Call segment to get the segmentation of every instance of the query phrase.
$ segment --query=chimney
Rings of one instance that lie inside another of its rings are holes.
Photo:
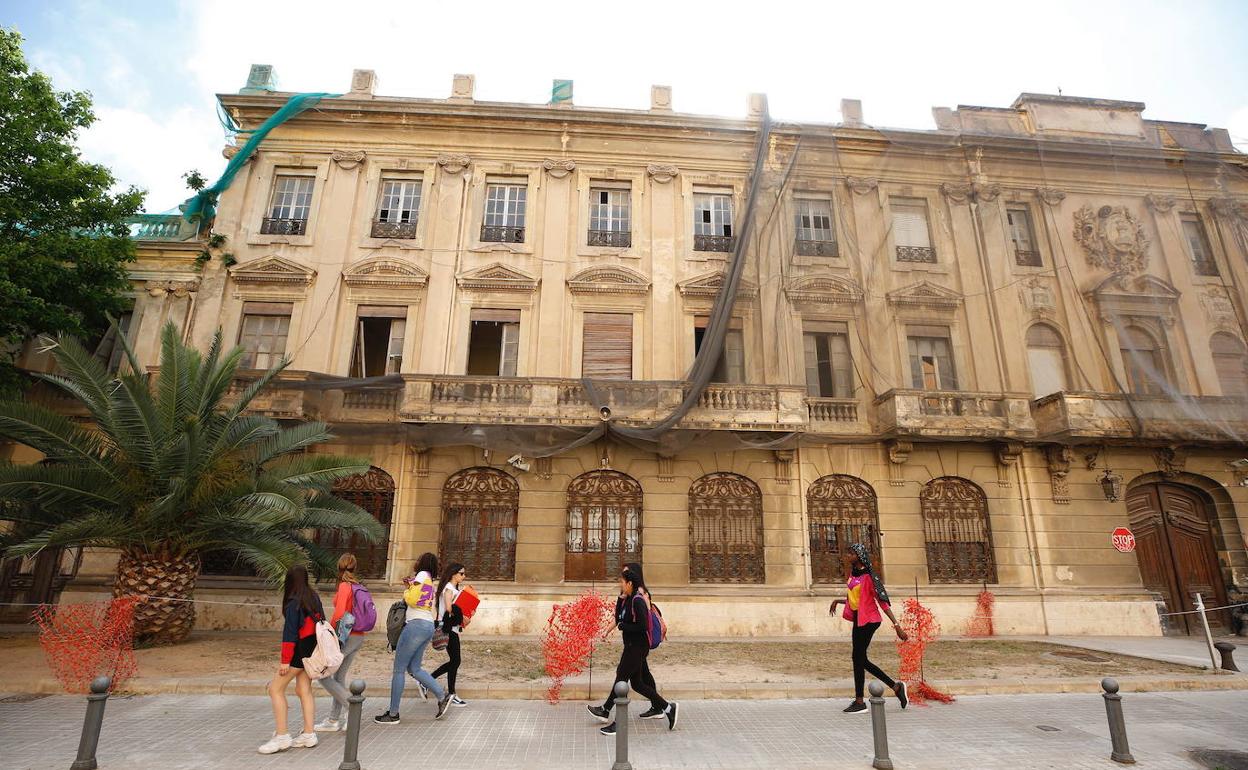
[[[272,65],[258,64],[252,64],[245,86],[238,92],[244,94],[276,91],[276,74]]]
[[[841,104],[842,122],[845,126],[854,127],[864,127],[862,103],[860,99],[842,99]]]
[[[452,93],[448,101],[463,103],[470,103],[474,100],[475,84],[475,76],[471,74],[456,74],[453,76]]]
[[[356,98],[372,98],[375,92],[377,81],[376,74],[374,70],[357,69],[353,71],[349,96]]]
[[[652,85],[651,90],[651,111],[672,112],[672,89],[670,86],[656,85]]]
[[[766,94],[760,93],[753,93],[748,95],[747,106],[747,118],[752,119],[761,118],[767,111],[767,98]]]

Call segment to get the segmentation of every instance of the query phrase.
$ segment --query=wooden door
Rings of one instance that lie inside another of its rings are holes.
[[[60,593],[68,582],[75,577],[81,560],[81,548],[65,549],[56,548],[46,550],[35,556],[13,559],[0,564],[0,622],[15,623],[28,623],[32,614],[38,604],[55,604]]]
[[[1187,612],[1195,609],[1195,594],[1200,592],[1206,606],[1222,606],[1227,604],[1225,586],[1217,560],[1213,528],[1203,501],[1195,492],[1177,485],[1153,484],[1132,489],[1127,499],[1129,517],[1137,542],[1137,551],[1142,580],[1147,588],[1163,595],[1168,612]],[[1193,614],[1170,617],[1170,625],[1187,633],[1198,633],[1202,631],[1198,617]],[[1229,620],[1225,610],[1207,613],[1210,626],[1215,632],[1229,629]]]

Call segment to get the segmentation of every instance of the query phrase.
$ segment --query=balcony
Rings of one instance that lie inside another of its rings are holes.
[[[840,255],[837,242],[833,240],[805,240],[799,239],[795,241],[795,251],[799,256],[836,257]]]
[[[415,239],[417,231],[417,222],[396,222],[372,221],[370,236],[374,238],[395,239]]]
[[[1014,252],[1017,266],[1040,267],[1044,266],[1039,252],[1034,250],[1028,250],[1018,249]]]
[[[290,235],[301,236],[306,233],[307,219],[302,219],[264,218],[262,221],[261,234],[270,235]]]
[[[1033,411],[1040,438],[1059,442],[1136,437],[1151,440],[1242,444],[1248,433],[1248,399],[1240,397],[1138,396],[1082,392],[1058,392],[1033,401]]]
[[[1013,394],[895,389],[882,394],[875,401],[881,432],[889,435],[928,438],[1029,438],[1036,436],[1036,426],[1031,414],[1029,397],[1022,394]]]
[[[631,231],[592,230],[587,230],[587,246],[593,246],[627,248],[631,247]]]
[[[935,248],[929,247],[902,246],[896,246],[896,261],[900,262],[915,263],[937,263]]]
[[[153,241],[176,242],[194,240],[198,234],[198,224],[186,221],[180,214],[141,214],[126,219],[131,238],[137,241]]]
[[[860,418],[859,403],[856,399],[808,397],[805,400],[808,424],[807,431],[814,434],[864,435],[870,432],[868,421]]]
[[[310,420],[318,419],[320,413],[318,393],[299,386],[311,379],[309,372],[285,370],[273,381],[253,398],[245,413],[265,416],[277,419]],[[257,371],[253,374],[244,372],[232,380],[223,400],[227,404],[233,404],[261,373]],[[159,368],[148,368],[155,376],[159,376]]]
[[[484,243],[496,242],[501,243],[523,243],[525,236],[525,227],[497,226],[489,226],[487,225],[482,227],[480,240]]]
[[[694,239],[694,250],[704,252],[724,252],[731,253],[735,247],[735,236],[726,236],[695,234]]]

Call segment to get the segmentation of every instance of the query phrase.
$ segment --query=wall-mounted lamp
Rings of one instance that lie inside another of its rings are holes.
[[[1115,502],[1120,499],[1122,490],[1122,477],[1107,468],[1100,479],[1099,482],[1106,500],[1110,502]]]

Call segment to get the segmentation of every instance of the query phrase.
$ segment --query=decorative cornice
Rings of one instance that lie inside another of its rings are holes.
[[[317,273],[314,269],[292,260],[277,256],[268,256],[232,267],[229,271],[231,278],[238,284],[279,284],[307,286],[311,284]]]
[[[342,272],[343,282],[352,287],[389,288],[424,288],[428,281],[428,273],[416,265],[405,260],[389,257],[378,257],[364,260],[349,267]]]
[[[567,279],[569,291],[575,294],[593,294],[644,295],[649,292],[650,282],[641,274],[626,268],[617,266],[598,266],[585,269]]]
[[[898,307],[917,308],[931,310],[950,310],[961,306],[963,299],[961,295],[954,291],[927,281],[922,282],[887,293],[886,297],[889,304]]]
[[[724,278],[724,272],[714,272],[682,282],[678,286],[680,294],[687,297],[704,297],[713,298],[717,296],[723,284]],[[738,286],[737,297],[745,299],[755,299],[758,295],[758,287],[742,278]]]
[[[443,154],[438,157],[437,161],[438,165],[442,167],[445,172],[453,175],[458,174],[465,170],[471,163],[471,157],[465,154]]]
[[[669,164],[649,164],[647,167],[647,172],[654,181],[661,184],[665,184],[669,182],[680,173],[677,166]]]
[[[500,263],[495,263],[458,276],[456,280],[459,287],[466,290],[492,291],[533,292],[538,288],[539,280],[533,276]]]
[[[361,150],[352,151],[340,150],[334,150],[331,154],[331,160],[344,170],[352,170],[359,166],[366,159],[366,153]]]
[[[795,304],[818,305],[856,305],[864,296],[863,290],[850,280],[828,276],[809,276],[793,280],[784,290],[790,301]]]
[[[1051,206],[1055,206],[1061,203],[1066,198],[1066,193],[1062,190],[1050,187],[1038,187],[1037,194],[1043,202]]]
[[[857,194],[862,195],[866,194],[874,190],[878,187],[878,179],[867,177],[852,177],[847,177],[845,181],[850,190]]]
[[[1151,193],[1145,196],[1145,199],[1150,208],[1159,213],[1166,213],[1172,210],[1177,200],[1173,196]]]
[[[573,160],[567,159],[546,159],[542,164],[544,169],[549,173],[552,178],[558,179],[562,179],[566,177],[576,168],[576,164]]]

